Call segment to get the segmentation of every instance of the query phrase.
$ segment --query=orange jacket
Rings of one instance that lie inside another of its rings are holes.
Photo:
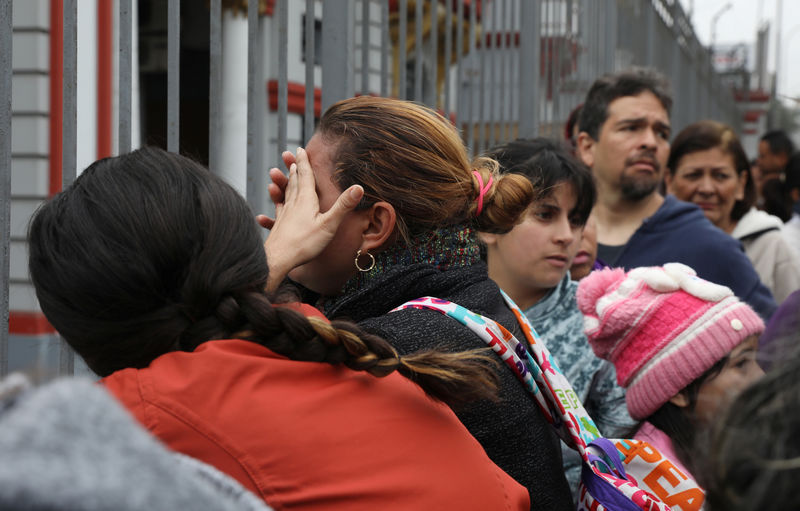
[[[291,361],[253,342],[238,340],[216,340],[203,343],[193,353],[175,352],[161,356],[145,369],[123,369],[104,379],[104,384],[148,430],[173,449],[206,462],[227,473],[277,509],[350,510],[411,510],[422,509],[529,510],[528,492],[489,460],[479,443],[466,430],[447,406],[430,400],[418,386],[396,373],[383,378],[324,363]]]

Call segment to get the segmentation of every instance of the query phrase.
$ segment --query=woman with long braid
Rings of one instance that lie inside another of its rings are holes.
[[[428,296],[453,302],[496,321],[522,339],[522,331],[481,259],[476,232],[508,233],[526,214],[533,198],[533,186],[525,176],[497,173],[498,162],[484,157],[471,161],[455,127],[436,112],[414,103],[387,98],[363,96],[339,101],[326,111],[305,150],[282,155],[290,170],[288,178],[273,168],[270,194],[276,204],[276,219],[261,217],[260,224],[271,229],[265,248],[275,282],[284,274],[307,289],[303,300],[319,305],[329,318],[350,318],[369,332],[386,339],[402,354],[434,348],[455,352],[486,346],[471,329],[435,311],[412,308],[391,312],[408,301]],[[575,509],[561,465],[560,445],[553,429],[510,368],[504,366],[495,369],[500,382],[500,401],[475,400],[454,411],[470,432],[480,441],[490,458],[529,490],[532,509],[554,511]],[[326,228],[319,216],[338,209],[337,202],[360,185],[364,193],[355,209],[346,213],[337,229]]]
[[[493,464],[447,406],[493,396],[496,380],[485,355],[473,351],[451,354],[432,351],[401,356],[390,344],[350,323],[303,315],[293,305],[276,306],[265,291],[269,275],[258,228],[246,203],[232,188],[198,164],[162,150],[148,148],[94,163],[67,189],[37,211],[29,230],[31,275],[41,307],[50,322],[137,419],[170,448],[206,462],[229,474],[276,509],[527,509],[529,499],[526,490]],[[346,201],[333,211],[347,212]]]

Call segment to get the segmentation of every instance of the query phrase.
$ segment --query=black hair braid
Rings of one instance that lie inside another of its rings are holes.
[[[401,359],[399,354],[389,343],[374,335],[365,332],[356,325],[347,321],[337,320],[329,324],[315,319],[312,323],[317,331],[327,342],[342,345],[349,357],[342,363],[355,370],[366,371],[378,377],[382,377],[387,375],[401,367]]]
[[[290,308],[272,305],[264,293],[250,292],[240,295],[236,300],[243,319],[238,332],[228,331],[229,336],[238,337],[260,344],[277,353],[293,360],[323,362],[331,364],[341,363],[354,370],[367,372],[376,377],[384,377],[396,371],[415,382],[431,397],[451,405],[457,405],[478,399],[495,399],[498,379],[494,371],[496,364],[494,357],[476,350],[459,353],[425,352],[403,357],[384,339],[364,331],[356,324],[348,321],[336,320],[330,323],[318,318],[308,318]]]
[[[243,314],[246,319],[246,331],[242,333],[242,337],[265,346],[275,352],[293,360],[337,363],[344,359],[344,355],[329,353],[334,346],[328,346],[319,340],[315,330],[303,315],[288,308],[272,305],[267,297],[262,293],[254,292],[243,295],[239,302]]]
[[[376,376],[385,376],[395,370],[398,364],[391,364],[381,361],[379,356],[369,350],[360,337],[370,335],[360,331],[356,325],[342,321],[336,321],[341,330],[326,322],[315,318],[309,318],[287,307],[274,306],[264,294],[253,292],[242,296],[239,302],[243,315],[246,319],[242,336],[293,360],[324,362],[333,364],[342,363],[354,370],[366,371]]]

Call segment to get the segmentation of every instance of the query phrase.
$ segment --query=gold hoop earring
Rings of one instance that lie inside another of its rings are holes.
[[[355,266],[360,272],[367,272],[372,270],[375,266],[376,262],[374,256],[367,251],[365,255],[370,257],[371,262],[368,268],[363,268],[359,265],[358,258],[362,255],[362,251],[363,250],[359,249],[354,260]]]

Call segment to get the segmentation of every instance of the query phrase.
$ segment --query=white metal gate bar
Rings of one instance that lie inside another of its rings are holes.
[[[181,30],[180,17],[180,0],[168,0],[168,25],[167,29],[168,49],[167,90],[167,150],[175,153],[179,153],[180,127],[180,34]]]
[[[488,61],[483,60],[482,72],[487,75],[486,81],[488,82],[488,115],[482,115],[483,123],[485,123],[488,131],[486,144],[483,148],[483,152],[489,149],[496,145],[496,135],[495,131],[496,123],[497,107],[496,102],[499,90],[497,84],[499,58],[498,45],[498,38],[502,37],[500,27],[500,19],[499,2],[493,2],[487,6],[491,11],[491,24],[487,24],[486,35],[481,38],[484,43],[485,49],[484,53],[492,52]]]
[[[606,24],[601,26],[605,28],[605,70],[606,72],[615,70],[615,62],[617,43],[617,9],[618,7],[617,0],[606,0],[605,14],[606,20]]]
[[[431,21],[430,44],[428,50],[433,62],[432,69],[432,75],[428,85],[429,85],[428,95],[430,99],[430,106],[437,109],[439,105],[438,90],[438,71],[439,67],[438,50],[438,2],[434,1],[430,3],[431,9]]]
[[[118,150],[119,154],[130,152],[132,148],[132,9],[131,0],[119,0],[119,79]],[[64,30],[69,30],[65,17]]]
[[[326,84],[322,88],[322,107],[323,111],[335,102],[353,95],[354,91],[353,74],[354,70],[353,39],[354,0],[341,0],[336,2],[323,2],[322,45],[322,83]]]
[[[369,94],[370,89],[369,84],[369,59],[370,49],[369,45],[370,41],[370,6],[371,0],[361,0],[361,69],[360,90],[362,94]]]
[[[502,70],[500,78],[504,88],[501,92],[502,101],[499,119],[501,130],[500,136],[501,140],[507,140],[512,137],[511,130],[509,123],[513,100],[512,79],[513,74],[511,69],[512,63],[508,50],[513,41],[513,36],[514,32],[512,23],[512,19],[508,14],[518,12],[518,8],[516,0],[502,2],[501,15],[501,38],[499,47],[501,58],[501,68]],[[520,89],[520,93],[525,92]]]
[[[552,116],[547,107],[547,93],[549,88],[551,93],[550,101],[551,105],[555,99],[556,95],[555,87],[551,87],[554,78],[553,71],[553,61],[554,37],[553,21],[551,17],[553,10],[553,0],[545,0],[544,3],[543,25],[545,29],[542,34],[545,39],[544,51],[545,53],[544,82],[546,85],[543,90],[539,88],[539,107],[541,114],[540,121],[546,124],[546,130],[543,134],[540,127],[540,135],[548,136],[552,137]],[[542,99],[546,102],[542,105]]]
[[[445,11],[445,41],[444,54],[445,58],[444,67],[444,75],[443,108],[444,116],[449,118],[451,110],[450,99],[450,90],[451,86],[450,77],[450,67],[452,51],[452,6],[447,5]]]
[[[399,0],[398,14],[399,18],[398,49],[398,67],[397,90],[399,99],[406,99],[407,70],[406,66],[407,62],[407,7],[408,9],[407,0]]]
[[[316,23],[315,8],[315,0],[306,0],[305,29],[305,99],[304,128],[305,138],[304,143],[308,142],[315,128],[315,78],[316,44],[315,21]]]
[[[276,15],[278,35],[278,133],[277,156],[287,149],[287,134],[288,126],[287,122],[288,104],[288,0],[278,0],[276,3]]]
[[[456,25],[456,70],[455,75],[458,89],[461,89],[465,81],[462,60],[462,56],[464,44],[463,35],[464,11],[464,2],[459,1],[457,6]],[[462,108],[463,103],[462,98],[462,94],[458,94],[454,102],[453,102],[456,106],[457,114],[460,119],[464,118],[464,111]]]
[[[482,153],[485,149],[485,140],[486,116],[485,105],[487,93],[486,86],[487,73],[486,70],[487,63],[486,58],[486,53],[487,47],[486,43],[487,29],[485,24],[486,14],[485,9],[482,13],[480,30],[478,33],[478,21],[475,22],[476,34],[480,43],[476,48],[478,54],[479,68],[478,98],[477,119],[473,119],[473,124],[477,131],[477,141],[472,144],[475,153]],[[474,10],[477,17],[477,3]],[[481,8],[486,9],[486,4],[482,4]]]
[[[208,147],[209,169],[218,175],[222,170],[220,166],[221,157],[220,153],[221,147],[221,109],[222,87],[222,31],[221,27],[222,19],[221,0],[210,0],[209,25],[209,106],[209,142]]]
[[[463,106],[463,115],[462,119],[467,123],[464,131],[468,147],[474,149],[475,132],[474,105],[474,81],[472,76],[468,76],[466,81],[469,80],[469,96],[465,98],[461,103]],[[470,2],[470,6],[469,13],[470,21],[468,29],[468,55],[471,65],[474,65],[474,61],[476,53],[475,47],[477,16],[477,8],[475,2]]]
[[[423,36],[424,14],[424,2],[420,0],[416,0],[415,5],[415,45],[414,43],[415,53],[414,94],[413,99],[417,101],[422,101],[423,93],[422,85],[423,71]]]
[[[518,114],[519,136],[525,138],[535,137],[538,133],[538,104],[540,57],[539,53],[540,39],[539,35],[540,7],[538,3],[521,0],[520,4],[519,61],[520,80],[519,87],[519,110]]]
[[[390,91],[389,84],[390,68],[389,64],[390,52],[389,15],[389,7],[388,2],[381,2],[381,43],[380,94],[383,96],[390,96]]]
[[[564,39],[568,33],[568,29],[566,25],[566,17],[561,15],[561,7],[566,5],[564,1],[558,4],[551,5],[551,26],[555,28],[551,37],[552,43],[552,56],[549,58],[551,71],[552,94],[550,120],[549,126],[551,137],[557,138],[561,137],[561,132],[557,130],[557,125],[562,118],[561,113],[562,96],[561,91],[561,50]]]
[[[248,5],[247,17],[248,29],[247,80],[247,155],[246,198],[254,212],[260,212],[262,202],[265,197],[263,171],[263,120],[261,115],[263,104],[263,96],[265,92],[261,58],[262,41],[259,17],[259,2],[251,1]]]
[[[652,66],[655,64],[655,43],[656,21],[656,12],[651,3],[651,5],[646,9],[645,20],[646,18],[645,43],[645,48],[646,54],[645,61],[645,65]]]
[[[13,28],[12,23],[12,0],[0,0],[0,230],[0,241],[3,245],[0,249],[0,272],[3,276],[4,285],[0,291],[0,319],[2,323],[0,330],[0,378],[8,373],[9,330],[9,287],[8,283],[10,271],[10,216],[11,194],[11,133],[12,55]]]
[[[683,50],[679,41],[681,34],[680,24],[678,23],[679,7],[678,1],[671,6],[671,14],[673,21],[671,29],[673,40],[670,76],[674,83],[678,84],[682,82],[681,63]],[[673,105],[673,118],[680,118],[683,111],[682,105]]]
[[[77,34],[77,0],[64,0],[63,62],[63,106],[62,121],[63,125],[62,148],[62,189],[66,189],[75,179],[77,174]],[[60,338],[59,373],[63,375],[73,374],[74,368],[74,354],[64,339]]]

